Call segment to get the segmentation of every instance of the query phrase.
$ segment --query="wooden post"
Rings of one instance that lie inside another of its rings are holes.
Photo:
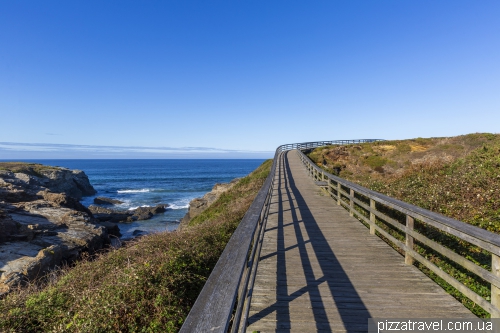
[[[491,313],[491,318],[500,318],[500,288],[496,286],[492,283],[491,286],[491,304],[497,308],[499,310],[495,313]],[[492,274],[496,275],[496,276],[500,277],[500,257],[494,254],[492,254],[492,262],[491,266]]]
[[[374,213],[372,212],[370,212],[370,220],[372,224],[370,226],[370,234],[375,235],[375,225],[376,217]],[[373,211],[374,210],[376,209],[375,202],[373,199],[370,199],[370,207]]]
[[[341,205],[341,191],[340,193],[341,189],[341,186],[339,182],[337,180],[337,205]]]
[[[353,216],[354,214],[354,199],[353,201],[354,195],[354,190],[352,189],[350,189],[350,216]]]
[[[413,230],[414,226],[414,220],[411,216],[407,215],[406,218],[406,227],[411,230]],[[413,237],[406,233],[406,240],[405,244],[409,249],[413,249]],[[405,264],[410,265],[412,265],[414,260],[412,256],[411,256],[409,252],[405,252]]]

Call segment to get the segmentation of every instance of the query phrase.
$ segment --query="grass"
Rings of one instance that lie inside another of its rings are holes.
[[[0,302],[0,331],[7,332],[175,332],[179,329],[228,241],[267,177],[272,161],[266,161],[251,174],[241,180],[202,214],[194,219],[182,232],[160,233],[146,236],[121,248],[89,258],[84,258],[73,267],[59,270],[46,277],[44,287],[33,286],[10,294]]]
[[[360,148],[349,147],[344,150],[350,154],[342,160],[345,165],[339,175],[363,186],[401,200],[456,219],[495,233],[500,233],[500,135],[481,133],[449,138],[440,138],[377,142],[372,144],[365,144]],[[449,234],[442,232],[419,221],[415,221],[415,229],[429,238],[443,245],[487,270],[491,270],[491,254]],[[415,242],[415,249],[422,255],[485,299],[490,301],[490,284],[429,248],[419,242]],[[488,317],[487,312],[466,298],[462,294],[419,264],[415,264],[474,313],[480,317]],[[340,160],[329,160],[329,152],[339,147],[322,148],[322,153],[308,154],[314,157],[319,165],[326,169]],[[367,160],[372,156],[378,156],[387,160],[381,172],[377,172],[381,166],[358,162]],[[405,236],[378,219],[377,224],[401,241]],[[404,224],[404,216],[382,206],[376,208]],[[393,149],[380,149],[384,146],[393,146]],[[324,157],[322,162],[317,156]]]

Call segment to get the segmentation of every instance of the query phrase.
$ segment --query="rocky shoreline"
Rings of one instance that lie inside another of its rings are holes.
[[[123,223],[149,219],[156,214],[162,213],[169,207],[165,204],[160,204],[153,207],[141,207],[131,210],[120,209],[121,201],[100,196],[94,199],[94,204],[87,208],[80,203],[82,197],[95,195],[96,191],[83,171],[31,163],[0,162],[0,297],[15,288],[36,280],[55,267],[72,262],[80,257],[83,251],[91,253],[109,246],[121,236],[117,223]],[[190,202],[188,212],[181,221],[178,230],[184,228],[192,218],[196,217],[211,205],[226,191],[230,189],[238,182],[239,177],[229,183],[216,185],[201,198],[194,199]]]
[[[43,276],[47,272],[55,267],[78,259],[83,252],[94,252],[110,245],[111,241],[120,237],[119,228],[115,222],[126,222],[149,219],[155,214],[163,212],[167,209],[167,205],[158,205],[154,207],[141,207],[131,211],[120,211],[106,206],[117,204],[112,202],[95,201],[99,206],[91,205],[88,209],[79,202],[83,197],[97,194],[87,176],[83,171],[30,163],[2,162],[0,166],[0,296],[19,286]]]

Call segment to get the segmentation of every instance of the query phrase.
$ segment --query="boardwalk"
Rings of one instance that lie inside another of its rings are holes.
[[[368,229],[330,198],[322,193],[307,174],[295,151],[283,153],[275,180],[278,184],[272,198],[272,205],[267,225],[253,292],[247,332],[259,331],[264,332],[367,332],[367,318],[475,318],[468,310],[417,269],[404,263],[404,258],[379,238],[368,234]]]

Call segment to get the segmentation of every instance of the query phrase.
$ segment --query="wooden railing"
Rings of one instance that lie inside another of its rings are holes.
[[[245,331],[251,297],[251,292],[254,280],[272,194],[274,187],[274,180],[278,161],[281,156],[282,152],[293,149],[306,149],[329,145],[335,145],[356,144],[368,142],[379,141],[379,139],[362,139],[360,140],[336,140],[288,144],[279,146],[276,150],[270,174],[226,246],[223,252],[180,330],[181,333],[194,332],[227,332],[230,328],[232,332],[241,332]]]
[[[378,193],[330,174],[318,167],[306,156],[300,150],[308,149],[328,145],[358,144],[368,142],[379,141],[377,138],[366,140],[341,140],[286,144],[277,148],[270,174],[247,212],[232,236],[179,332],[228,332],[245,332],[253,285],[272,195],[278,162],[285,150],[297,149],[309,173],[318,181],[323,181],[327,191],[336,201],[338,205],[342,205],[354,216],[369,225],[371,234],[379,234],[404,251],[406,264],[412,264],[415,259],[492,315],[491,318],[500,318],[500,237],[496,234]],[[414,247],[414,240],[425,245],[485,280],[491,284],[491,303],[454,278],[416,251]],[[491,253],[491,272],[420,233],[414,229],[414,221],[425,223],[446,233],[475,245]],[[406,223],[402,224],[397,220],[378,210],[377,205],[387,207],[406,216]],[[390,225],[405,235],[404,242],[397,239],[378,225],[381,221]]]
[[[472,301],[480,306],[491,315],[491,318],[500,318],[500,235],[398,200],[381,194],[333,175],[318,167],[303,153],[299,151],[300,157],[312,177],[319,182],[336,202],[349,211],[350,215],[354,216],[368,225],[370,229],[370,234],[376,234],[376,232],[404,252],[406,264],[412,264],[416,260]],[[414,240],[422,244],[459,265],[465,269],[491,284],[491,303],[416,251]],[[487,270],[459,254],[431,239],[414,229],[415,221],[425,224],[483,249],[491,254],[491,271]],[[377,209],[377,205],[405,215],[405,224]],[[380,227],[382,223],[393,228],[404,235],[404,241],[398,239],[389,233],[387,228]]]

